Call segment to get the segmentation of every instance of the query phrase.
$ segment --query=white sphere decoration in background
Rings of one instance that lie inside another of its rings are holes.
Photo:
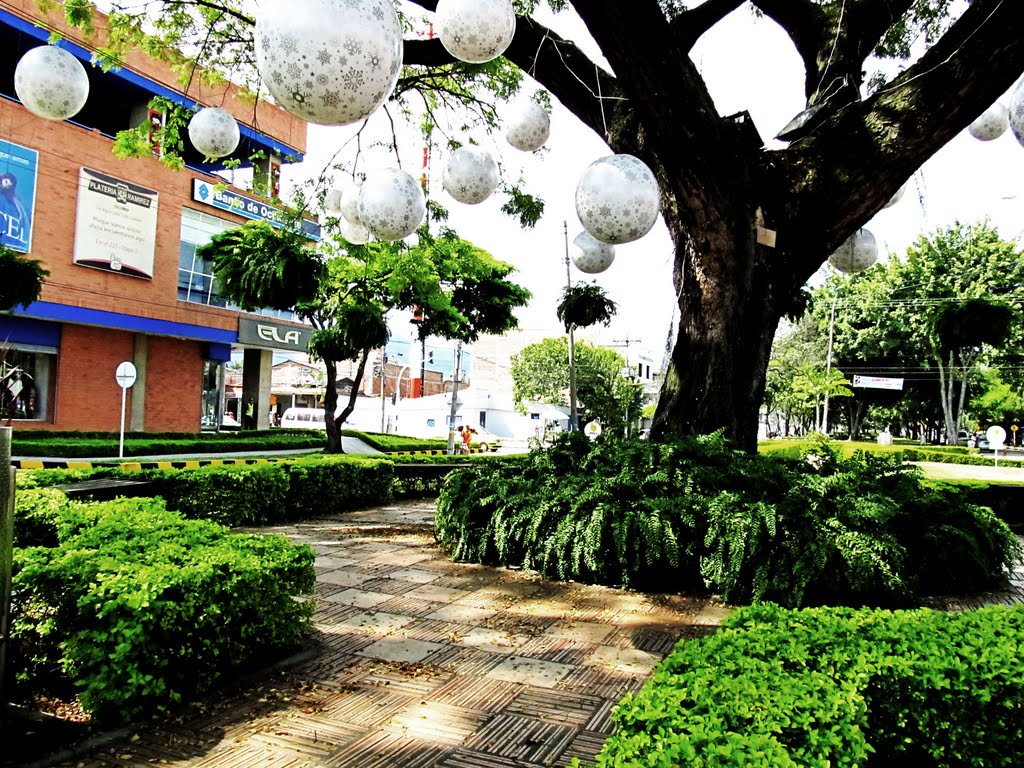
[[[349,222],[355,225],[362,226],[363,224],[359,214],[359,200],[360,190],[363,183],[362,179],[357,180],[353,179],[347,179],[342,188],[340,204],[340,212]]]
[[[342,237],[348,242],[354,245],[362,245],[369,241],[371,236],[369,230],[363,225],[354,223],[343,217],[339,221],[339,231]]]
[[[325,197],[324,206],[327,211],[336,214],[341,214],[341,203],[343,192],[340,188],[335,187],[328,190]]]
[[[1013,91],[1008,109],[1008,116],[1010,128],[1019,143],[1024,147],[1024,80],[1022,80]]]
[[[489,153],[477,147],[466,146],[457,149],[448,157],[443,176],[443,187],[457,202],[468,204],[478,204],[491,197],[499,182],[499,171],[497,163]]]
[[[885,205],[883,208],[888,208],[893,206],[900,202],[906,191],[909,182],[905,182],[896,192]]]
[[[505,138],[511,146],[522,151],[532,152],[541,148],[547,141],[550,135],[550,116],[543,106],[532,99],[525,99],[513,106],[510,116],[506,123]]]
[[[56,46],[45,45],[31,49],[22,56],[17,65],[14,76],[14,86],[18,98],[29,111],[40,117],[51,120],[65,120],[77,114],[86,103],[89,93],[89,80],[83,65],[73,54]]]
[[[969,132],[974,138],[983,141],[990,141],[998,138],[1003,135],[1009,126],[1008,108],[997,102],[991,106],[967,127]]]
[[[194,147],[206,157],[217,158],[228,156],[236,149],[240,140],[240,130],[235,118],[223,108],[208,107],[200,110],[190,120],[188,130],[190,140]]]
[[[878,251],[875,237],[869,230],[860,229],[846,240],[828,259],[830,264],[839,271],[846,273],[856,273],[866,270],[876,262],[878,257]]]
[[[392,0],[264,0],[256,17],[254,38],[258,69],[265,84],[277,103],[292,114],[305,120],[328,125],[346,125],[363,119],[375,110],[392,92],[402,67],[402,31]]]
[[[656,221],[660,206],[660,191],[654,174],[644,162],[629,154],[617,154],[598,159],[585,170],[578,183],[575,197],[577,214],[585,230],[599,241],[608,244],[620,244],[637,240],[648,233]]]
[[[588,274],[597,274],[605,271],[611,266],[615,257],[615,250],[614,246],[599,241],[585,231],[578,234],[573,242],[579,250],[573,256],[573,264],[581,271]]]
[[[457,59],[472,63],[482,63],[490,61],[501,55],[509,46],[515,33],[516,19],[512,0],[439,0],[435,14],[435,27],[444,48]]]
[[[399,169],[390,169],[374,173],[365,180],[360,190],[358,212],[363,225],[378,239],[386,241],[400,240],[413,233],[423,220],[426,206],[420,183],[410,174]]]

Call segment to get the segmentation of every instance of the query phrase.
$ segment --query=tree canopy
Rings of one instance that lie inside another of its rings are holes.
[[[804,283],[839,245],[881,209],[914,171],[1004,93],[1024,71],[1024,3],[993,0],[707,0],[698,4],[673,0],[548,0],[552,9],[572,9],[582,21],[609,67],[531,17],[537,0],[517,0],[519,17],[514,39],[502,58],[482,65],[454,61],[438,39],[407,39],[404,48],[404,65],[394,95],[400,110],[430,126],[443,121],[452,141],[461,141],[476,125],[496,125],[496,102],[517,90],[526,72],[615,151],[640,157],[654,172],[660,184],[663,214],[675,247],[674,279],[681,319],[654,425],[652,437],[723,430],[741,446],[753,451],[771,344],[780,319],[800,305]],[[807,108],[785,133],[786,148],[768,147],[747,113],[721,114],[690,51],[703,34],[741,7],[770,18],[787,34],[804,65],[803,87]],[[242,0],[160,0],[142,5],[114,0],[106,52],[114,59],[133,46],[170,59],[185,73],[195,61],[260,90],[253,54],[253,18]],[[415,0],[399,4],[411,29],[436,0]],[[511,182],[510,209],[538,215],[538,205]],[[87,5],[69,2],[64,6],[73,22],[88,24]],[[899,59],[883,74],[880,59]]]
[[[643,395],[642,388],[621,374],[627,362],[619,353],[611,349],[591,345],[584,341],[577,341],[574,346],[577,393],[582,420],[598,419],[608,428],[626,428],[628,419],[636,420],[640,417]],[[525,413],[527,403],[534,402],[569,405],[569,353],[568,340],[564,337],[546,339],[526,347],[512,358],[511,373],[513,384],[513,395],[518,411]]]

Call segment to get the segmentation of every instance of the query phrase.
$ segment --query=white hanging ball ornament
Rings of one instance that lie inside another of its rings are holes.
[[[980,115],[968,128],[969,133],[975,138],[982,141],[990,141],[998,138],[1003,135],[1009,126],[1009,117],[1007,108],[1001,104],[997,102]]]
[[[236,149],[240,140],[240,130],[235,118],[224,109],[213,107],[200,109],[190,120],[188,130],[190,141],[197,150],[206,157],[217,158],[228,156]]]
[[[905,182],[890,199],[883,208],[889,208],[897,204],[901,200],[905,193],[909,182]]]
[[[51,120],[65,120],[77,114],[86,103],[89,93],[89,80],[83,65],[72,53],[55,46],[45,45],[31,49],[22,56],[15,69],[14,86],[18,98],[29,111],[40,117]]]
[[[585,170],[578,183],[575,197],[577,214],[585,230],[601,243],[618,244],[634,241],[646,235],[654,225],[660,209],[660,191],[654,174],[645,163],[632,155],[618,154],[601,158],[593,163]]]
[[[533,99],[526,99],[515,106],[506,124],[506,139],[511,146],[522,151],[532,152],[541,148],[547,141],[550,135],[550,117],[547,111]]]
[[[497,187],[499,180],[499,171],[497,163],[489,153],[480,148],[467,146],[456,149],[448,158],[443,177],[443,187],[457,202],[468,204],[478,204],[489,198]]]
[[[373,112],[393,91],[402,66],[402,30],[392,0],[264,0],[256,17],[254,37],[258,69],[264,82],[278,104],[292,114],[305,120],[328,125],[345,125],[361,120]]]
[[[342,188],[340,204],[340,212],[349,222],[362,227],[363,223],[359,213],[359,200],[360,190],[363,183],[361,179],[357,180],[351,179],[346,181]]]
[[[1009,125],[1015,137],[1020,144],[1024,147],[1024,79],[1016,87],[1012,95],[1008,109]]]
[[[400,240],[413,233],[423,220],[426,204],[420,184],[413,176],[399,169],[390,169],[373,174],[364,181],[359,194],[359,216],[363,225],[378,239],[386,241]]]
[[[343,217],[339,221],[339,232],[344,239],[351,244],[356,245],[362,245],[369,241],[371,236],[369,230],[363,225],[354,223]]]
[[[599,241],[585,231],[576,236],[574,243],[579,250],[573,255],[573,262],[580,271],[589,274],[596,274],[606,271],[614,261],[615,255],[615,247]]]
[[[341,188],[332,188],[327,191],[325,198],[324,206],[327,211],[336,214],[341,214],[341,203],[343,192]]]
[[[512,0],[439,0],[435,14],[435,27],[442,44],[449,53],[459,60],[472,63],[485,63],[498,57],[509,47],[515,33],[516,19]]]
[[[845,273],[856,273],[866,270],[877,261],[878,251],[875,237],[869,230],[860,229],[846,240],[829,258],[829,263],[838,270]]]

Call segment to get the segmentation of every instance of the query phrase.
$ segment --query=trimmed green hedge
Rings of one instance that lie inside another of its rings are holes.
[[[359,439],[374,448],[385,453],[406,451],[445,450],[447,446],[447,440],[423,438],[373,432],[367,432],[346,429],[342,431],[342,435]]]
[[[663,767],[692,765],[755,768],[897,765],[959,766],[1017,766],[1024,751],[1024,660],[1018,650],[1024,645],[1024,606],[999,606],[961,613],[837,609],[787,610],[767,603],[738,611],[711,637],[681,642],[636,695],[627,695],[614,712],[615,731],[595,760],[601,768],[626,766]]]
[[[897,456],[901,462],[930,462],[979,466],[993,466],[994,454],[983,455],[971,452],[965,446],[930,446],[912,447],[900,445],[890,446],[879,446],[868,443],[852,443],[828,441],[828,445],[846,457],[850,457],[859,452]],[[798,459],[809,450],[814,450],[820,441],[774,441],[761,441],[758,447],[759,453],[782,458]],[[1001,466],[1024,467],[1017,462],[1005,461]]]
[[[319,456],[309,458],[244,465],[214,465],[191,469],[157,469],[127,470],[114,466],[61,470],[22,470],[18,474],[19,495],[28,488],[71,483],[87,479],[111,478],[149,481],[153,485],[147,495],[163,497],[168,507],[192,519],[209,519],[231,526],[253,526],[273,524],[286,520],[343,512],[389,502],[393,498],[394,470],[391,460],[359,457]]]
[[[171,433],[167,436],[151,435],[126,436],[124,443],[124,455],[129,456],[189,454],[318,448],[325,446],[323,434],[304,431],[275,431],[200,434],[182,435]],[[14,434],[12,453],[18,456],[58,456],[63,458],[118,457],[119,436],[99,434],[94,437],[83,437],[79,432],[56,437],[51,433],[23,430]]]
[[[536,451],[524,459],[495,459],[450,474],[438,500],[435,534],[453,559],[533,569],[550,578],[686,592],[715,591],[732,603],[772,601],[791,606],[830,604],[914,605],[922,595],[972,591],[1002,584],[1021,555],[1021,546],[1005,523],[952,487],[922,484],[918,469],[901,464],[896,456],[859,455],[844,460],[825,444],[799,462],[733,451],[719,434],[672,444],[604,439],[592,444],[577,432],[562,436],[549,451]]]
[[[308,633],[314,603],[296,598],[311,593],[315,583],[314,554],[307,546],[295,547],[283,537],[234,534],[216,522],[189,520],[166,509],[159,499],[121,499],[107,503],[62,505],[56,514],[37,514],[41,492],[35,492],[36,516],[45,517],[56,532],[58,546],[16,548],[11,666],[19,680],[41,687],[60,668],[79,690],[83,707],[101,721],[117,724],[206,692],[227,673],[265,661],[299,645]]]

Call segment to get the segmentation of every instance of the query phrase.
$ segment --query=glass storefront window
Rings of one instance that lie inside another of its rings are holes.
[[[182,214],[179,260],[178,299],[182,301],[239,310],[237,306],[231,304],[218,294],[211,265],[196,254],[196,248],[209,242],[214,235],[237,226],[237,224],[184,207]],[[266,309],[253,313],[286,320],[295,320],[294,312],[271,309]]]
[[[204,361],[201,400],[201,411],[202,417],[201,426],[203,430],[218,430],[222,422],[221,404],[223,399],[223,372],[224,364],[218,361]]]
[[[9,420],[30,420],[41,421],[47,418],[49,404],[51,397],[52,372],[55,355],[14,348],[0,348],[0,418],[5,422]]]

